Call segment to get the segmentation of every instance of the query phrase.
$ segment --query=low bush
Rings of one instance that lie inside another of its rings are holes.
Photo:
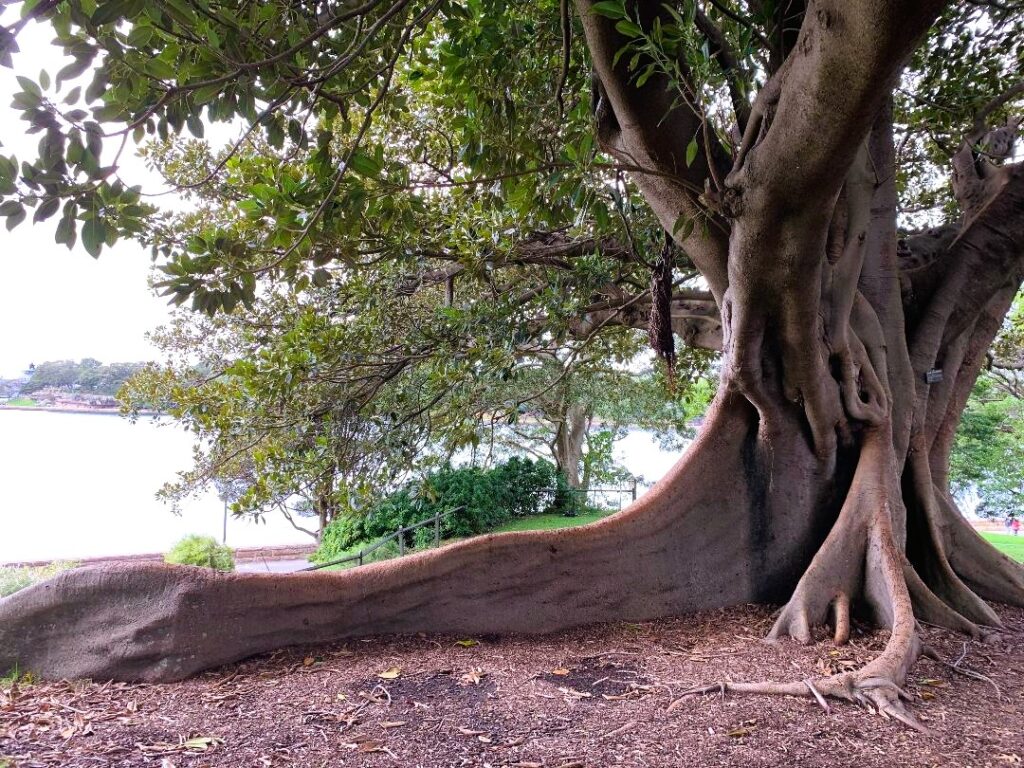
[[[360,543],[368,543],[442,512],[441,539],[462,538],[483,533],[509,520],[548,511],[569,515],[577,514],[576,494],[569,491],[564,477],[548,462],[515,457],[489,470],[473,467],[445,467],[427,476],[419,484],[411,484],[392,493],[361,515],[342,515],[331,522],[322,533],[320,549],[310,558],[319,562],[333,560]],[[435,536],[434,526],[426,526],[407,536],[405,544],[411,549],[432,546]]]
[[[165,556],[165,562],[172,564],[187,565],[206,567],[221,571],[234,571],[234,561],[233,550],[226,546],[219,545],[212,536],[190,535],[177,542]]]
[[[33,567],[10,567],[0,566],[0,597],[4,597],[39,582],[49,579],[63,571],[76,567],[78,563],[58,561],[45,566]]]

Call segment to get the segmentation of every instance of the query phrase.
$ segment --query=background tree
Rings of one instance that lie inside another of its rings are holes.
[[[950,460],[950,481],[952,489],[961,496],[973,492],[981,499],[975,512],[985,516],[1019,516],[1024,510],[1024,412],[1021,407],[1024,393],[1020,376],[1024,354],[1021,320],[1021,298],[1020,293],[988,353],[985,368],[972,390],[961,418]]]
[[[641,618],[747,601],[787,601],[770,635],[810,642],[813,627],[831,620],[838,643],[848,639],[853,610],[892,630],[881,656],[859,669],[805,683],[721,684],[724,690],[847,697],[916,725],[897,697],[908,670],[922,651],[917,619],[981,637],[1000,623],[988,600],[1024,603],[1024,570],[990,548],[957,513],[948,489],[948,460],[958,419],[1024,272],[1024,168],[1009,162],[1016,136],[1022,15],[1015,4],[950,5],[934,0],[670,3],[576,0],[576,22],[565,4],[391,0],[317,5],[44,1],[25,4],[26,16],[45,19],[75,62],[60,72],[61,102],[27,77],[15,99],[41,140],[37,158],[0,163],[0,189],[9,223],[61,214],[57,237],[96,252],[118,236],[139,234],[167,260],[167,294],[209,312],[256,301],[260,282],[330,281],[330,265],[348,281],[383,261],[458,294],[465,278],[491,288],[489,305],[454,309],[449,343],[464,349],[467,322],[582,335],[615,322],[634,325],[644,304],[655,349],[671,364],[676,339],[724,348],[720,387],[699,439],[683,461],[630,511],[596,526],[565,532],[486,537],[384,566],[308,580],[183,578],[159,569],[77,573],[0,602],[0,667],[18,662],[56,674],[169,679],[278,645],[387,631],[542,631],[607,619]],[[215,220],[185,243],[164,232],[103,153],[102,132],[140,139],[241,117],[270,147],[258,176],[236,175],[229,149],[196,184],[221,186],[252,226]],[[407,324],[404,304],[369,304],[379,315],[378,343],[386,347]],[[897,236],[898,215],[905,206],[935,228]],[[468,346],[494,365],[506,355],[500,345]],[[6,29],[4,46],[12,49],[21,22]]]
[[[142,362],[103,364],[98,360],[87,358],[80,361],[45,361],[34,366],[28,379],[20,384],[20,393],[28,395],[46,388],[52,388],[81,393],[103,395],[113,397],[132,374],[142,369]]]

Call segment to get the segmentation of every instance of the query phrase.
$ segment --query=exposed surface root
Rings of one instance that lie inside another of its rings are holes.
[[[922,655],[939,663],[957,674],[989,684],[994,688],[997,698],[1002,699],[1002,694],[998,685],[988,676],[971,669],[960,666],[966,657],[968,649],[966,641],[963,646],[963,651],[957,661],[951,663],[942,658],[940,654],[933,648],[926,645],[922,650]]]
[[[924,651],[917,630],[916,605],[920,618],[983,640],[989,633],[988,623],[996,616],[986,605],[980,613],[984,622],[973,621],[956,609],[963,604],[974,606],[963,598],[963,591],[950,591],[957,608],[935,593],[910,566],[896,541],[894,520],[902,520],[901,501],[888,431],[879,429],[869,433],[864,442],[858,468],[837,521],[772,628],[768,640],[791,637],[805,645],[813,641],[813,627],[824,624],[831,614],[836,645],[849,640],[851,605],[854,601],[872,615],[876,623],[891,630],[884,652],[859,670],[794,682],[721,682],[690,688],[683,697],[715,691],[811,697],[828,711],[828,697],[851,701],[922,732],[928,731],[903,703],[910,699],[902,688],[909,670]],[[947,574],[955,576],[946,562]]]
[[[670,711],[678,707],[689,697],[702,694],[715,693],[724,696],[728,693],[746,694],[779,695],[814,698],[827,714],[832,713],[825,697],[832,697],[860,704],[872,714],[878,714],[887,719],[895,719],[920,732],[930,735],[931,731],[907,709],[904,702],[912,699],[904,689],[888,678],[873,676],[863,676],[859,673],[845,673],[837,676],[786,683],[768,682],[750,683],[721,681],[705,685],[697,686],[685,691],[669,707]]]

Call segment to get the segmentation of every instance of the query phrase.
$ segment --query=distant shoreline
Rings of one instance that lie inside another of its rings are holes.
[[[10,405],[0,404],[0,411],[21,411],[102,415],[122,415],[119,408],[81,407],[57,406],[38,406]],[[159,411],[143,410],[136,413],[140,416],[157,416],[162,415]]]

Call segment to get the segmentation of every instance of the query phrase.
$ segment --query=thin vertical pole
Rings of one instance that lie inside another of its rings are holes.
[[[405,553],[404,538],[404,530],[400,527],[397,532],[399,551],[400,556],[403,556]]]
[[[440,537],[440,511],[435,516],[434,520],[435,536],[435,547],[439,547]]]
[[[228,504],[227,500],[225,498],[224,502],[223,521],[222,544],[226,545],[227,522]]]

